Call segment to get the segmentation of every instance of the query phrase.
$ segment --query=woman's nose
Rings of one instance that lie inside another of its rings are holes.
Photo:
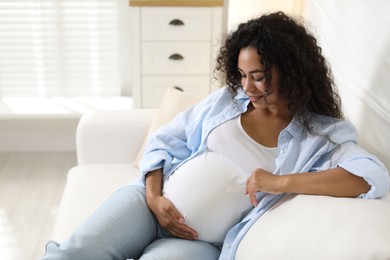
[[[247,92],[252,90],[254,86],[253,81],[249,78],[248,77],[243,79],[242,78],[242,83],[244,91],[246,91]]]

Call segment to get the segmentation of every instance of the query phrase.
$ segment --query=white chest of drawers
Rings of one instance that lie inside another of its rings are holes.
[[[132,94],[135,108],[157,108],[167,87],[176,86],[191,94],[203,97],[210,93],[212,89],[219,85],[218,81],[213,78],[214,61],[223,32],[223,12],[222,7],[168,7],[130,6],[131,39],[131,74]]]

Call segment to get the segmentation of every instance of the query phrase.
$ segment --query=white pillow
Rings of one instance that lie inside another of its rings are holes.
[[[198,233],[199,239],[211,243],[222,244],[227,231],[239,221],[247,210],[251,208],[249,199],[245,194],[245,184],[247,176],[241,174],[236,170],[220,155],[214,152],[209,151],[187,162],[178,169],[169,178],[164,184],[163,195],[171,200],[175,206],[184,217],[187,225],[195,229]]]
[[[200,101],[200,98],[192,96],[174,87],[169,87],[166,91],[158,109],[157,113],[152,122],[145,139],[135,159],[132,164],[137,167],[143,155],[145,146],[147,141],[150,134],[156,131],[160,127],[165,124],[169,123],[178,113],[187,110],[191,106]]]
[[[276,205],[259,218],[245,236],[239,245],[235,259],[240,260],[274,259],[319,260],[355,260],[390,259],[390,195],[380,200],[374,200],[351,198],[337,198],[325,196],[299,195],[287,197],[282,203]]]

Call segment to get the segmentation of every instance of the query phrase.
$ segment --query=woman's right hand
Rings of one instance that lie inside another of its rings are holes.
[[[147,203],[151,211],[153,212],[162,228],[163,228],[171,234],[176,237],[185,239],[194,240],[198,238],[197,232],[193,229],[186,225],[184,218],[176,208],[170,200],[162,196],[154,196],[152,197],[147,197]]]

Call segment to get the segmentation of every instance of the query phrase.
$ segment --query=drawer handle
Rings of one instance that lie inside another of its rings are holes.
[[[185,58],[181,55],[176,53],[174,54],[173,54],[168,58],[171,60],[182,60]]]
[[[182,92],[184,92],[184,91],[181,87],[177,86],[173,86],[173,88]]]
[[[169,25],[176,26],[183,26],[184,24],[184,22],[179,19],[175,19],[171,21],[170,20]]]

